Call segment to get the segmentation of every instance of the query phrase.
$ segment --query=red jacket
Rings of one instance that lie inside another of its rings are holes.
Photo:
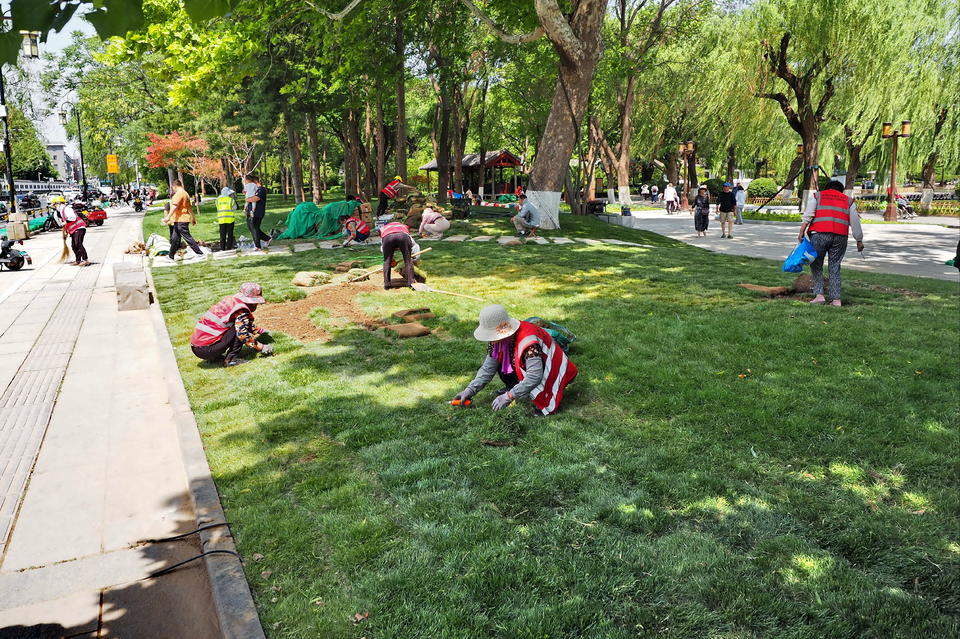
[[[532,323],[522,321],[515,337],[514,368],[520,381],[525,377],[523,354],[525,350],[536,343],[540,345],[544,366],[542,383],[531,391],[530,396],[536,407],[545,415],[553,414],[559,407],[565,387],[578,375],[578,369],[544,329]]]
[[[381,193],[392,199],[397,196],[397,186],[401,184],[401,180],[392,180],[386,184],[381,191]]]

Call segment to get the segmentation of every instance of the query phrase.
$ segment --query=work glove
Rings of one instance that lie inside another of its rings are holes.
[[[257,331],[258,335],[262,335],[264,336],[269,334],[269,331],[266,329],[257,327]]]
[[[261,346],[260,354],[269,356],[274,353],[274,349],[272,344],[265,344]]]
[[[462,401],[469,400],[473,395],[473,393],[465,389],[456,395],[453,399]]]
[[[492,408],[494,411],[498,411],[508,406],[514,399],[511,393],[507,392],[495,397],[492,403]]]

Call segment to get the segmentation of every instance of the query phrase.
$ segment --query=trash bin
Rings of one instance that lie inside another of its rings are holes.
[[[621,206],[621,215],[624,216],[631,216],[631,210],[629,206],[628,205],[625,205]]]

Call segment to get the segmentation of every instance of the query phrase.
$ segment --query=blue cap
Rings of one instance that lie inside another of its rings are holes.
[[[724,182],[723,185],[723,187],[732,187],[732,184],[728,182]]]

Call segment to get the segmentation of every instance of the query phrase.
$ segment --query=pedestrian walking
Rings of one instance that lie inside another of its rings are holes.
[[[679,209],[679,197],[676,189],[672,183],[668,182],[663,192],[663,196],[666,208],[668,214],[672,214]]]
[[[641,200],[650,200],[650,187],[645,182],[640,189]]]
[[[653,184],[650,189],[651,203],[655,203],[658,201],[659,193],[659,185]]]
[[[705,186],[700,186],[697,195],[694,200],[694,221],[695,227],[698,237],[705,237],[709,225],[710,199],[709,192]]]
[[[735,196],[732,191],[732,184],[728,182],[724,182],[722,191],[718,197],[717,206],[720,217],[722,238],[733,238],[732,229],[734,224],[736,204]]]
[[[734,188],[736,219],[735,224],[743,224],[743,212],[745,208],[747,193],[745,189],[739,181]]]
[[[233,197],[234,191],[228,187],[224,187],[216,201],[216,216],[219,233],[219,246],[221,251],[235,249],[235,228],[236,204]]]
[[[821,192],[812,192],[808,199],[798,239],[802,241],[808,228],[811,234],[811,240],[817,252],[817,257],[811,264],[814,297],[811,304],[823,304],[827,301],[824,296],[823,265],[825,258],[829,257],[829,288],[828,293],[833,306],[841,306],[841,264],[847,248],[849,233],[852,231],[859,252],[864,249],[862,228],[854,200],[843,193],[844,184],[833,179]]]
[[[192,236],[189,228],[191,224],[196,224],[196,218],[190,196],[184,188],[182,182],[177,179],[172,182],[173,195],[170,200],[170,220],[173,224],[170,242],[169,258],[174,261],[181,245],[183,240],[194,253],[190,259],[203,258],[206,253]]]
[[[261,227],[266,211],[267,190],[262,184],[259,177],[255,174],[248,174],[244,179],[245,199],[249,206],[246,212],[247,225],[252,237],[256,252],[263,252],[268,247],[273,238],[262,231]],[[255,185],[251,188],[247,188],[249,184]]]

